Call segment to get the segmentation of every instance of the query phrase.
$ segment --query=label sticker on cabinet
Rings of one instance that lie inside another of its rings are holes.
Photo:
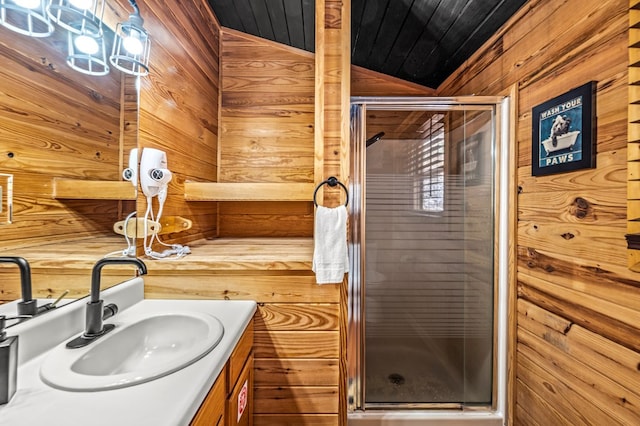
[[[247,406],[248,392],[248,380],[246,380],[243,385],[238,395],[237,408],[238,406],[237,421],[239,422]]]

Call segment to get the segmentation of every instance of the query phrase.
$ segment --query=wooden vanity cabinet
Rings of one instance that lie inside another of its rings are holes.
[[[193,426],[225,426],[225,422],[226,382],[227,367],[225,366],[213,385],[192,421],[190,425]]]
[[[253,426],[253,343],[254,329],[252,321],[244,332],[226,364],[191,422],[191,426]]]
[[[232,390],[227,399],[226,414],[226,426],[253,426],[253,408],[251,403],[253,390],[253,354],[251,353],[246,361],[242,370]]]

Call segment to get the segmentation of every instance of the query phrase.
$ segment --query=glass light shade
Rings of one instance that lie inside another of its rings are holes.
[[[147,75],[149,71],[148,67],[150,50],[150,39],[147,33],[142,26],[142,19],[137,15],[131,15],[128,21],[118,24],[116,28],[112,52],[110,59],[111,64],[116,68],[126,73],[141,76]]]
[[[46,0],[0,0],[0,25],[21,34],[34,37],[47,37],[53,33],[54,27],[49,18],[46,11]]]
[[[14,3],[21,7],[29,9],[34,9],[38,8],[39,5],[40,7],[41,1],[39,0],[14,0]]]
[[[88,10],[92,8],[93,4],[93,0],[69,0],[69,3],[76,8],[82,10]]]
[[[94,36],[89,34],[77,34],[70,32],[68,34],[68,49],[67,64],[73,69],[85,74],[98,76],[109,74],[109,68],[106,56],[104,37],[102,35],[98,36]]]
[[[104,14],[105,4],[105,0],[48,0],[47,13],[51,20],[70,32],[78,34],[85,33],[97,36],[102,34],[102,19]]]
[[[139,31],[132,30],[128,36],[124,38],[122,43],[127,52],[133,55],[140,55],[143,51],[144,47],[141,41]]]
[[[84,53],[91,55],[97,54],[100,49],[100,46],[96,38],[84,34],[76,36],[73,42],[75,47],[79,52]]]

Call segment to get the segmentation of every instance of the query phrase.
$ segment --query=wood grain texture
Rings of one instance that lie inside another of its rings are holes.
[[[517,231],[512,242],[517,247],[518,315],[515,319],[519,341],[511,343],[516,347],[514,400],[509,408],[509,424],[541,425],[554,424],[637,424],[637,406],[625,402],[626,395],[637,395],[640,389],[638,384],[628,380],[613,365],[639,353],[637,313],[640,309],[640,301],[637,297],[638,275],[627,268],[625,233],[627,229],[627,178],[635,179],[636,169],[627,168],[627,159],[635,159],[640,152],[633,143],[627,144],[627,137],[634,139],[633,126],[627,124],[633,113],[628,112],[628,84],[640,74],[628,71],[629,3],[621,0],[599,1],[564,1],[534,0],[529,2],[456,72],[437,89],[440,95],[495,94],[514,84],[518,87],[517,98],[518,119],[512,144],[517,154]],[[531,177],[531,111],[533,107],[589,80],[597,80],[596,168],[539,177]],[[586,336],[612,348],[612,353],[597,355],[588,344],[578,344],[574,340],[577,335]]]
[[[256,387],[254,395],[254,412],[256,415],[263,414],[275,414],[326,413],[337,413],[338,409],[338,391],[337,386],[320,386],[314,387],[299,386],[295,387]]]
[[[296,200],[312,201],[314,174],[313,139],[314,117],[314,69],[313,56],[305,52],[230,30],[224,29],[221,59],[221,83],[222,91],[220,119],[221,123],[218,181],[225,183],[238,183],[251,187],[250,183],[271,184],[280,185],[288,193],[300,186]],[[282,205],[279,210],[269,215],[250,216],[237,212],[224,212],[220,218],[220,236],[312,236],[312,227],[308,217],[301,217],[287,205]],[[254,195],[256,200],[266,199],[268,192],[249,190],[249,196]]]
[[[316,414],[254,414],[254,426],[298,426],[302,425],[313,426],[336,426],[340,424],[338,421],[338,415]]]
[[[281,331],[304,330],[338,330],[338,319],[339,313],[335,304],[271,304],[267,305],[259,305],[255,320],[256,331]]]
[[[257,387],[266,386],[335,386],[338,380],[338,364],[337,360],[331,359],[298,359],[280,358],[276,359],[262,358],[255,359],[255,383]]]
[[[56,241],[49,244],[40,244],[35,251],[31,246],[13,248],[9,253],[13,256],[21,256],[29,261],[31,272],[33,297],[57,299],[65,290],[69,290],[68,299],[75,299],[86,296],[89,292],[91,279],[91,272],[95,262],[104,256],[112,252],[121,253],[126,246],[123,239],[115,235],[111,237],[100,237],[70,241],[63,244]],[[6,264],[0,264],[0,303],[15,300],[21,298],[20,277],[16,265]],[[136,276],[136,268],[129,265],[112,265],[101,272],[101,288],[104,289],[132,278]]]
[[[53,178],[53,192],[52,197],[59,199],[96,199],[119,200],[135,200],[137,195],[136,191],[133,187],[130,182],[122,181],[98,181],[65,179],[61,179]]]
[[[639,131],[638,126],[640,95],[636,72],[629,71],[628,84],[628,130],[629,138],[628,161],[628,192],[627,196],[628,216],[627,231],[631,234],[640,233],[640,225],[636,219],[640,218],[638,208],[638,187],[637,183],[640,178],[640,162],[638,158],[637,142]],[[639,5],[633,0],[629,4],[629,63],[631,71],[640,69],[640,33],[638,29],[640,22],[640,16],[635,8]],[[629,249],[628,262],[629,268],[636,271],[640,270],[640,250]]]
[[[16,199],[13,224],[2,228],[1,250],[58,242],[109,234],[110,224],[121,218],[122,211],[116,202],[90,202],[90,208],[60,200],[52,201],[53,190],[51,183],[54,178],[120,181],[124,154],[135,145],[135,141],[120,138],[129,124],[121,115],[125,92],[121,87],[121,73],[114,72],[102,77],[89,76],[72,70],[66,63],[66,32],[56,32],[48,38],[30,38],[0,27],[0,58],[2,65],[0,72],[0,139],[2,143],[2,154],[0,158],[0,172],[14,174],[14,192]],[[122,11],[121,5],[116,2],[113,10]]]
[[[351,167],[350,156],[350,118],[351,72],[351,0],[317,0],[316,4],[315,43],[315,106],[314,183],[318,185],[330,177],[335,177],[344,185],[348,185]],[[340,286],[339,328],[336,338],[337,350],[335,355],[339,360],[339,378],[334,413],[338,411],[340,424],[347,424],[347,380],[346,357],[346,332],[347,316],[344,307],[347,303],[344,282]],[[341,192],[327,191],[324,184],[313,194],[317,205],[334,206],[342,204],[348,195]],[[273,332],[273,334],[287,332]]]
[[[376,72],[353,65],[351,66],[351,96],[436,96],[436,90],[431,88],[419,85]]]
[[[184,186],[185,190],[185,199],[192,201],[301,201],[310,201],[313,197],[309,194],[313,194],[314,188],[313,184],[286,183],[213,183],[185,182]]]
[[[171,234],[163,237],[163,241],[183,243],[201,238],[214,236],[217,231],[217,222],[215,202],[192,207],[184,198],[183,184],[185,180],[212,182],[217,180],[218,164],[217,160],[218,128],[218,102],[220,82],[219,50],[220,28],[205,2],[198,0],[188,7],[169,8],[162,2],[154,0],[140,5],[140,10],[151,37],[158,41],[154,44],[150,67],[150,78],[141,80],[139,146],[160,149],[167,152],[168,166],[173,173],[173,179],[168,188],[168,201],[163,214],[185,216],[193,221],[193,226],[189,232]],[[137,207],[139,217],[143,217],[146,209],[146,199],[140,192]],[[197,214],[187,214],[196,208]]]
[[[254,344],[255,356],[258,358],[338,358],[339,350],[339,333],[335,331],[284,331],[261,332],[256,331],[254,338]]]
[[[225,367],[218,377],[208,393],[189,426],[205,426],[214,424],[215,425],[221,424],[221,419],[224,419],[225,409],[226,385],[227,369]]]

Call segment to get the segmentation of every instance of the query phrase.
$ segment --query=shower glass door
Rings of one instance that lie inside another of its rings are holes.
[[[462,408],[492,405],[494,392],[494,307],[496,278],[494,273],[495,219],[496,97],[484,103],[465,104],[451,99],[395,100],[356,98],[352,103],[352,191],[354,195],[352,249],[352,272],[350,276],[350,357],[349,376],[351,409],[400,408]]]

